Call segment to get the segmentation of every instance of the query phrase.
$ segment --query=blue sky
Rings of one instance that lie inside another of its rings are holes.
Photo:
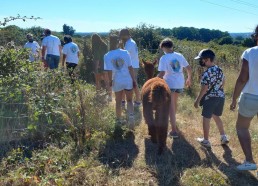
[[[22,15],[41,17],[43,20],[29,20],[25,22],[19,21],[15,21],[9,24],[14,24],[23,28],[27,28],[33,26],[40,26],[44,28],[49,28],[56,31],[61,31],[63,23],[73,27],[80,32],[105,32],[111,29],[117,29],[125,27],[134,27],[142,23],[150,24],[158,27],[169,28],[183,26],[201,28],[218,29],[223,31],[236,32],[251,32],[258,23],[258,0],[168,0],[69,0],[46,0],[42,1],[34,0],[2,0],[0,8],[0,20],[7,16],[14,16],[18,14]]]

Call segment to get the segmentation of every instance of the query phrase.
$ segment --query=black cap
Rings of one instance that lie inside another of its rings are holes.
[[[200,51],[198,55],[198,57],[197,55],[194,59],[209,58],[214,58],[215,56],[215,54],[212,50],[208,49],[204,49]]]

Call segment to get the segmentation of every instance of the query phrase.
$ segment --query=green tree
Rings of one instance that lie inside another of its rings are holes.
[[[68,24],[64,24],[63,27],[63,34],[73,36],[75,32],[75,29],[71,26],[66,25]]]
[[[224,37],[220,39],[219,40],[218,44],[221,45],[228,44],[232,44],[233,42],[233,38],[231,36],[227,36],[225,37]]]
[[[250,38],[247,38],[243,40],[242,45],[245,47],[251,47],[255,46],[255,44],[254,40]]]

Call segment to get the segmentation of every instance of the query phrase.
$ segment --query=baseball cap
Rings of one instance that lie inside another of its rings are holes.
[[[197,55],[194,59],[209,58],[214,58],[215,56],[215,54],[212,50],[208,49],[204,49],[200,51],[198,55],[198,57]]]

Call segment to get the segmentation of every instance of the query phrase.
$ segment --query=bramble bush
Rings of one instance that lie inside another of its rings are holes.
[[[11,136],[0,141],[9,142],[15,140],[19,140],[23,139],[33,141],[39,141],[42,143],[50,143],[55,142],[62,146],[68,143],[69,138],[73,140],[76,146],[77,150],[84,151],[86,146],[88,150],[94,147],[88,144],[95,144],[91,140],[101,141],[111,134],[114,123],[114,114],[106,102],[101,100],[105,100],[105,93],[96,95],[95,88],[91,85],[86,83],[82,80],[78,80],[73,84],[65,71],[58,70],[56,71],[51,70],[45,71],[40,68],[40,63],[32,63],[28,62],[28,51],[17,47],[13,43],[1,50],[0,57],[1,63],[0,96],[1,108],[0,106],[1,120],[1,126],[6,126],[1,128],[1,132],[11,131],[11,134],[21,131],[20,136],[16,139]],[[17,107],[17,105],[22,105],[22,108]]]

